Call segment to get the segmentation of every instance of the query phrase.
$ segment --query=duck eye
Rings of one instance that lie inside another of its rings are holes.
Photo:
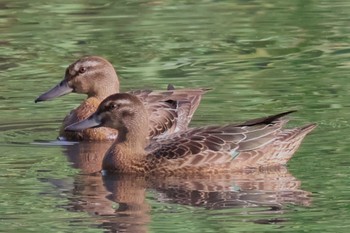
[[[86,72],[86,68],[84,67],[80,67],[79,70],[80,75],[81,74]]]
[[[119,107],[117,104],[113,103],[109,105],[108,109],[109,111],[115,109]]]

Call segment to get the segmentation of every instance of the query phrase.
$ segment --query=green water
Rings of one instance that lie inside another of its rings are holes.
[[[125,230],[129,232],[348,232],[350,225],[350,141],[349,137],[350,63],[350,2],[346,0],[327,1],[323,0],[268,1],[258,0],[213,0],[75,1],[55,0],[50,2],[38,0],[28,1],[9,0],[0,2],[0,176],[0,232],[112,232]],[[62,79],[65,67],[82,55],[101,55],[114,63],[120,77],[123,90],[144,88],[163,89],[170,83],[178,87],[209,87],[214,88],[204,98],[192,122],[193,126],[234,122],[293,109],[300,110],[292,116],[291,126],[314,122],[319,124],[318,128],[308,136],[287,166],[288,170],[270,172],[264,175],[195,180],[146,180],[141,177],[106,177],[85,174],[95,170],[101,156],[97,151],[109,145],[63,145],[55,142],[61,119],[85,97],[73,94],[49,102],[34,104],[34,99]]]

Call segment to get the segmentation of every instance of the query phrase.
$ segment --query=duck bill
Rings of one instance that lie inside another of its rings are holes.
[[[98,127],[102,125],[102,123],[95,114],[93,114],[88,118],[84,120],[73,124],[66,127],[65,130],[66,131],[78,131],[85,130],[85,129]]]
[[[50,90],[43,94],[38,97],[35,101],[35,103],[39,102],[53,99],[70,93],[73,92],[73,88],[69,87],[68,82],[65,80],[64,80]]]

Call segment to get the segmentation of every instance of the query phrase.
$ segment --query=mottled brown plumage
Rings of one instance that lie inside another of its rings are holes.
[[[85,94],[89,97],[73,110],[65,117],[59,134],[60,138],[68,140],[86,140],[91,141],[114,140],[118,132],[114,129],[103,127],[93,129],[89,129],[79,132],[67,132],[63,130],[67,126],[85,119],[95,112],[100,102],[108,96],[119,92],[119,81],[115,70],[111,64],[103,58],[96,56],[88,56],[81,58],[69,66],[66,70],[64,79],[60,83],[50,90],[37,98],[36,102],[52,99],[72,92]],[[168,134],[186,129],[192,117],[200,102],[202,95],[209,89],[181,89],[175,90],[174,86],[169,86],[168,91],[159,91],[141,90],[129,92],[140,98],[145,105],[148,113],[150,122],[149,127],[149,137],[163,136]]]
[[[190,129],[166,136],[161,139],[149,142],[147,138],[148,134],[147,127],[149,123],[147,112],[140,99],[128,93],[110,95],[101,103],[95,113],[85,120],[67,127],[66,130],[72,131],[101,126],[110,127],[118,130],[119,134],[116,140],[106,154],[103,163],[103,169],[123,173],[149,173],[170,175],[208,173],[219,173],[264,166],[277,166],[285,164],[291,157],[299,146],[302,140],[316,125],[312,124],[292,129],[281,129],[287,121],[282,117],[292,112],[292,111],[248,121],[238,124],[232,124],[224,126],[210,126]]]

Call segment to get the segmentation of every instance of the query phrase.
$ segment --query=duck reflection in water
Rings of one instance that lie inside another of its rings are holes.
[[[130,232],[149,232],[148,228],[151,221],[158,221],[150,214],[151,206],[148,202],[158,202],[165,206],[173,203],[203,208],[210,210],[237,209],[230,214],[230,219],[235,213],[241,216],[246,214],[248,221],[252,219],[252,215],[257,214],[256,223],[265,223],[272,220],[261,218],[261,214],[266,213],[270,218],[275,214],[279,216],[273,219],[274,222],[284,221],[283,215],[283,205],[295,205],[308,206],[311,202],[310,193],[300,188],[301,182],[289,173],[285,166],[269,168],[264,168],[221,175],[208,175],[194,176],[190,178],[144,176],[116,174],[103,175],[100,173],[103,156],[98,150],[104,151],[108,144],[94,143],[81,143],[66,147],[66,153],[73,166],[80,169],[81,173],[75,177],[74,184],[71,194],[70,203],[67,208],[72,211],[83,211],[90,214],[99,228],[103,228],[109,232],[123,231]],[[153,196],[154,201],[146,200],[146,194]]]

